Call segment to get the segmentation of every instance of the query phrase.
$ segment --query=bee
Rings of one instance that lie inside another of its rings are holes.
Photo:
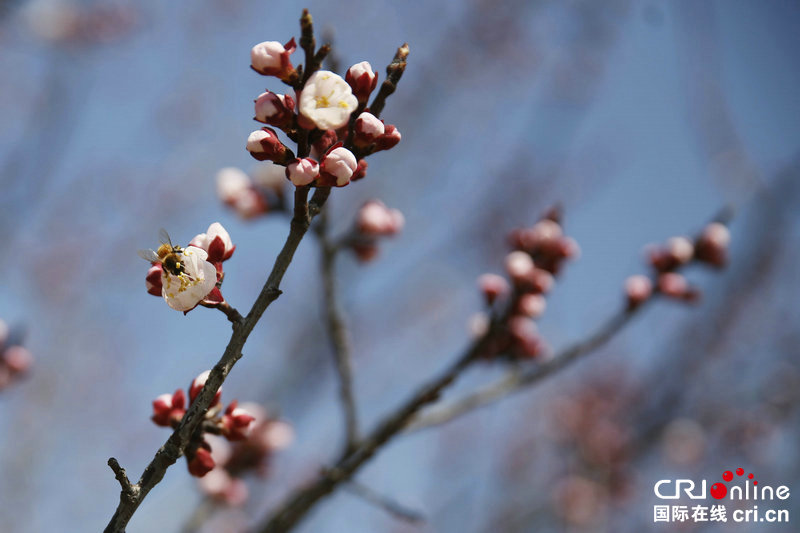
[[[182,260],[183,256],[183,248],[173,245],[169,235],[165,229],[161,228],[159,235],[160,245],[156,251],[149,249],[139,250],[138,255],[149,262],[154,263],[161,263],[162,267],[166,272],[175,276],[180,276],[186,273]]]

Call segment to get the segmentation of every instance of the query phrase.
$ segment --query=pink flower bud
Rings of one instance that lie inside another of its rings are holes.
[[[507,254],[505,261],[505,266],[508,273],[512,280],[516,283],[524,282],[533,272],[535,267],[532,258],[525,252],[519,251],[515,251]]]
[[[625,282],[625,291],[630,307],[636,307],[649,299],[652,293],[652,281],[647,276],[641,275],[634,275],[627,278]]]
[[[686,237],[681,236],[668,239],[666,243],[666,250],[678,265],[682,265],[688,263],[692,258],[694,254],[694,244]]]
[[[666,272],[658,276],[658,287],[660,292],[666,296],[681,299],[687,296],[689,292],[689,286],[687,281],[683,275],[673,272]]]
[[[350,244],[350,248],[360,262],[365,263],[373,260],[378,256],[379,250],[377,243],[373,240],[368,240],[363,242],[354,242]]]
[[[190,241],[189,245],[205,250],[208,254],[207,261],[211,263],[219,263],[230,258],[235,250],[235,246],[233,244],[229,234],[219,222],[215,222],[210,225],[206,233],[199,234]]]
[[[173,423],[180,421],[185,413],[185,396],[182,390],[178,389],[172,394],[163,394],[159,396],[152,402],[153,410],[153,414],[151,418],[158,426],[171,427]]]
[[[478,285],[484,296],[488,305],[492,305],[498,298],[503,297],[509,293],[510,289],[509,283],[501,276],[490,273],[482,274],[478,279]]]
[[[285,46],[276,41],[263,42],[254,46],[251,51],[251,65],[253,69],[263,75],[274,76],[286,82],[291,82],[298,75],[290,61],[289,56],[295,51],[296,47],[294,39],[291,39]]]
[[[370,200],[363,205],[358,211],[356,219],[356,228],[359,233],[366,236],[391,236],[401,231],[404,224],[404,218],[401,212],[396,209],[389,209],[380,200]]]
[[[152,419],[157,425],[169,427],[170,423],[170,417],[172,410],[172,395],[167,393],[158,396],[152,403],[153,411]]]
[[[265,127],[251,133],[248,138],[246,147],[253,157],[260,161],[264,161],[269,160],[279,164],[284,164],[294,158],[294,154],[280,141],[275,131],[270,128]]]
[[[526,249],[547,248],[556,243],[563,235],[563,231],[560,225],[556,222],[550,219],[542,219],[524,233],[523,238],[523,242]]]
[[[366,176],[368,164],[364,158],[358,161],[356,170],[351,178],[351,181],[357,181],[364,178]]]
[[[320,168],[319,164],[314,160],[310,158],[298,159],[288,164],[286,171],[286,177],[297,187],[311,184],[319,176]]]
[[[527,288],[536,293],[548,293],[552,288],[555,282],[554,276],[549,272],[543,269],[535,268],[532,274],[528,278],[528,283],[524,284]]]
[[[255,102],[255,120],[280,128],[284,128],[288,126],[292,123],[294,116],[295,103],[291,96],[278,94],[268,91],[261,94]]]
[[[384,127],[384,133],[375,139],[375,151],[381,151],[390,149],[399,143],[401,139],[401,135],[394,125],[386,124]]]
[[[161,263],[157,263],[148,270],[146,277],[146,287],[149,294],[156,296],[162,296],[162,277],[163,269]]]
[[[230,404],[222,418],[223,428],[223,433],[227,439],[233,441],[242,440],[246,438],[249,432],[252,423],[256,418],[246,410],[237,406],[238,403],[235,401]]]
[[[518,303],[518,309],[521,314],[534,319],[540,317],[544,312],[546,308],[546,298],[541,294],[528,293],[521,296]]]
[[[191,475],[197,477],[203,477],[215,467],[215,462],[211,455],[210,451],[204,447],[199,447],[191,453],[187,451],[188,469]]]
[[[369,112],[362,112],[355,121],[353,142],[357,147],[364,148],[374,143],[379,136],[383,135],[385,130],[383,122]]]
[[[578,259],[581,254],[581,249],[577,241],[571,237],[564,237],[559,240],[559,256],[568,259]]]
[[[207,370],[198,375],[192,382],[190,386],[189,393],[190,404],[193,403],[203,388],[210,374],[210,370]],[[218,404],[222,391],[221,387],[216,393],[213,400],[209,405],[209,408],[213,407]]]
[[[730,231],[726,226],[718,222],[714,222],[706,226],[698,240],[696,246],[696,251],[697,259],[717,267],[723,267],[727,261],[727,253],[730,240]]]
[[[678,266],[674,257],[665,249],[655,244],[651,244],[645,247],[645,255],[648,261],[653,268],[660,272],[664,272],[672,269]]]
[[[251,181],[247,174],[239,168],[233,167],[227,167],[219,170],[216,177],[217,193],[218,197],[225,203],[229,205],[233,205],[235,198],[251,187]]]
[[[243,505],[246,501],[248,497],[248,490],[246,485],[241,479],[231,477],[229,473],[223,468],[215,468],[199,479],[198,482],[200,489],[210,497],[225,504],[237,507]],[[213,449],[216,449],[216,442]]]
[[[253,189],[249,188],[234,199],[232,206],[236,213],[244,220],[248,220],[264,214],[268,212],[268,206],[263,196]]]
[[[509,320],[509,332],[513,340],[513,350],[518,356],[525,357],[535,357],[541,353],[543,348],[543,343],[539,335],[535,322],[529,318],[517,315]]]
[[[375,89],[378,80],[377,76],[373,71],[371,65],[365,60],[350,67],[346,74],[345,80],[351,86],[353,93],[357,98],[359,103],[366,104],[370,94]]]
[[[320,164],[319,186],[331,186],[342,187],[348,185],[357,167],[357,162],[355,156],[348,150],[340,146],[334,148],[327,153]]]
[[[26,348],[22,346],[12,346],[7,348],[3,354],[3,359],[5,363],[12,375],[23,373],[29,369],[33,361],[33,357],[30,351]]]

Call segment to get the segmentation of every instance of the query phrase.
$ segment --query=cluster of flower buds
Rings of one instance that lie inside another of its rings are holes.
[[[147,293],[157,296],[162,296],[171,308],[187,313],[199,305],[207,307],[217,307],[225,303],[220,287],[224,278],[223,263],[231,257],[235,249],[229,234],[220,223],[216,222],[210,225],[206,233],[196,235],[186,248],[173,246],[166,237],[157,251],[148,250],[140,251],[141,256],[151,261],[151,266],[146,276]]]
[[[701,262],[716,268],[722,268],[726,263],[731,234],[724,223],[716,221],[707,225],[695,240],[682,236],[672,237],[662,245],[649,245],[645,251],[648,263],[654,271],[654,279],[645,275],[634,275],[626,279],[624,287],[629,308],[633,309],[645,302],[656,292],[673,299],[689,302],[697,300],[701,294],[698,289],[690,285],[686,278],[678,272],[681,268],[694,261]]]
[[[351,230],[340,242],[340,246],[351,250],[359,261],[367,262],[376,258],[379,252],[379,239],[394,236],[402,231],[405,221],[403,214],[397,209],[388,208],[384,203],[374,198],[364,203],[357,213],[355,221]]]
[[[13,330],[0,318],[0,391],[25,374],[30,367],[33,361],[33,357],[31,353],[28,349],[21,345],[21,339],[22,335],[21,331]]]
[[[185,450],[189,471],[193,476],[202,477],[215,467],[215,461],[211,454],[211,447],[205,438],[206,434],[220,435],[231,441],[241,441],[247,437],[255,419],[254,415],[246,409],[238,406],[238,402],[234,400],[223,410],[220,402],[221,388],[216,394],[209,407],[202,424],[201,431],[197,432]],[[157,425],[167,427],[176,428],[185,414],[188,407],[197,398],[207,381],[210,371],[205,371],[193,380],[189,387],[188,402],[183,390],[178,388],[173,394],[162,394],[152,401],[153,411],[152,420]]]
[[[257,166],[249,175],[237,167],[227,167],[218,171],[216,179],[217,194],[221,201],[234,210],[239,217],[245,220],[249,220],[269,213],[282,211],[285,207],[285,198],[284,187],[286,182],[285,175],[286,168],[268,161]]]
[[[285,168],[285,175],[295,186],[342,187],[365,176],[367,167],[365,157],[375,152],[392,148],[400,141],[401,135],[395,126],[383,122],[376,116],[383,107],[384,94],[377,105],[378,111],[374,114],[368,109],[368,98],[377,85],[378,77],[368,62],[364,61],[351,66],[344,79],[335,73],[327,70],[318,70],[322,59],[330,48],[326,45],[315,54],[303,73],[303,66],[294,67],[289,57],[297,48],[294,39],[283,45],[275,41],[259,43],[251,49],[251,66],[257,73],[278,78],[294,90],[294,96],[266,91],[255,100],[255,120],[267,125],[249,135],[246,148],[258,161],[270,161]],[[387,70],[387,81],[392,91],[404,69],[408,48],[404,44]],[[315,48],[310,15],[305,10],[301,22],[303,37],[300,41],[307,53]],[[281,131],[289,139],[298,144],[299,157],[283,143],[276,129]]]
[[[240,407],[253,415],[254,419],[245,438],[233,442],[210,434],[207,438],[213,448],[211,454],[216,466],[198,481],[200,489],[215,501],[228,505],[237,506],[244,504],[248,496],[247,487],[242,478],[251,472],[263,478],[268,475],[270,461],[274,453],[288,447],[294,439],[294,431],[288,423],[272,416],[261,405],[248,403]]]
[[[559,209],[553,208],[548,211],[544,217],[531,227],[511,231],[510,240],[513,250],[505,257],[505,266],[509,281],[497,274],[488,273],[478,277],[478,284],[491,313],[482,313],[473,317],[470,327],[475,336],[487,336],[487,345],[482,355],[489,359],[502,355],[516,359],[534,358],[543,354],[546,344],[539,334],[535,320],[543,314],[546,308],[546,295],[554,285],[554,276],[558,274],[566,260],[575,258],[581,253],[575,240],[564,235],[560,220],[561,216]]]

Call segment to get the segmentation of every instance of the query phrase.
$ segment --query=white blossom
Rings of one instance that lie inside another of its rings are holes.
[[[330,71],[320,70],[311,75],[307,81],[300,95],[299,102],[299,110],[302,116],[311,121],[318,128],[324,130],[331,129],[335,130],[347,124],[351,114],[356,108],[358,104],[357,98],[353,95],[351,87],[338,75]]]
[[[194,246],[189,246],[181,253],[181,262],[185,271],[177,276],[164,270],[162,274],[162,294],[169,307],[179,311],[190,311],[214,289],[216,282],[216,267],[207,261],[207,253],[203,250]]]

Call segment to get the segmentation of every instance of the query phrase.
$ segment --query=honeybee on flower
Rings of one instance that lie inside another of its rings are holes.
[[[157,250],[142,250],[138,252],[139,256],[153,264],[147,278],[148,290],[151,294],[158,294],[158,285],[160,281],[160,292],[168,305],[172,308],[180,311],[187,312],[195,307],[216,288],[217,278],[217,269],[212,263],[208,262],[208,252],[196,246],[190,245],[185,248],[173,245],[168,233],[162,229],[160,233],[160,239],[161,243]],[[157,270],[161,271],[159,277]]]
[[[175,276],[179,276],[185,273],[185,269],[181,260],[183,252],[182,248],[178,246],[174,246],[168,233],[164,228],[161,228],[159,234],[160,245],[157,250],[147,249],[138,250],[138,255],[151,263],[161,263],[163,269],[167,272]]]

